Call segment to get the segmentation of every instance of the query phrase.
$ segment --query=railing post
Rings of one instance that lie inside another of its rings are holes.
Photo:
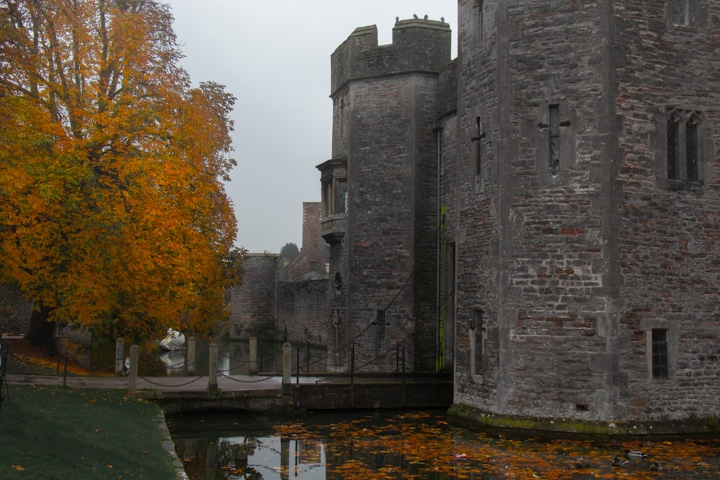
[[[287,342],[283,344],[282,365],[282,385],[283,395],[287,395],[291,394],[291,344]]]
[[[195,373],[196,353],[196,339],[193,335],[187,339],[187,356],[186,367],[188,375],[192,375]]]
[[[67,386],[66,385],[67,376],[68,356],[67,352],[65,352],[64,355],[64,362],[63,381],[63,387]]]
[[[396,344],[396,373],[399,373],[400,352],[400,351],[400,343]]]
[[[115,376],[122,376],[124,364],[124,338],[120,337],[116,339],[115,362]]]
[[[299,348],[297,349],[296,350],[296,384],[299,384],[300,368],[300,352]]]
[[[249,375],[255,375],[258,373],[257,356],[257,338],[252,336],[249,340]]]
[[[137,377],[138,369],[139,347],[136,345],[132,345],[130,348],[130,361],[128,381],[128,395],[135,395],[137,392]]]
[[[405,350],[403,347],[402,352],[402,379],[403,385],[405,382]]]
[[[350,378],[350,383],[354,385],[354,373],[355,353],[355,344],[354,341],[352,344],[351,355]]]
[[[218,390],[217,372],[218,366],[218,346],[216,342],[211,342],[209,349],[209,359],[208,382],[208,391],[214,391]]]

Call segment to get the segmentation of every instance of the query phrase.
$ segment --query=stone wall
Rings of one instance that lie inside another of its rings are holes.
[[[359,408],[371,409],[392,408],[436,408],[449,407],[452,402],[452,385],[444,383],[374,383],[334,384],[300,384],[292,386],[292,393],[293,401],[296,407],[311,410],[337,410]]]
[[[615,57],[617,88],[616,108],[619,166],[615,188],[618,264],[623,300],[618,327],[623,353],[619,360],[620,380],[624,388],[620,391],[618,414],[626,418],[658,419],[718,416],[720,412],[720,322],[718,318],[720,281],[720,245],[716,242],[720,234],[719,193],[720,168],[718,150],[720,143],[720,59],[717,54],[717,39],[720,32],[720,2],[703,0],[690,3],[689,25],[674,25],[669,11],[661,4],[650,6],[636,2],[614,2],[614,18],[617,34],[616,43],[624,47]],[[698,180],[689,180],[681,167],[677,179],[668,179],[667,121],[673,113],[698,116]],[[648,363],[648,338],[653,328],[667,330],[669,343],[669,378],[652,378]]]
[[[717,415],[719,339],[717,316],[717,194],[717,79],[710,72],[719,69],[712,48],[713,22],[719,23],[718,2],[694,2],[692,26],[669,26],[666,6],[604,0],[599,2],[459,1],[459,49],[458,164],[442,198],[448,205],[448,241],[457,241],[458,346],[455,401],[496,414],[611,421],[660,420]],[[667,181],[666,123],[668,111],[699,112],[699,181]],[[668,330],[669,378],[652,378],[649,336],[653,328]],[[552,109],[557,111],[558,162],[551,162]],[[477,167],[477,146],[481,148],[481,163]]]
[[[283,281],[278,284],[278,302],[277,309],[278,327],[284,338],[291,342],[308,342],[315,345],[328,345],[332,337],[332,326],[328,303],[328,280],[325,278],[318,280]]]
[[[443,173],[443,201],[446,208],[445,242],[455,245],[456,319],[455,402],[472,405],[490,410],[494,408],[501,374],[499,366],[501,341],[500,335],[501,313],[500,291],[496,284],[499,274],[498,189],[499,148],[500,128],[498,102],[503,81],[510,81],[508,74],[499,75],[497,1],[485,1],[481,16],[478,2],[466,1],[458,3],[458,104],[455,128],[457,134],[455,159],[446,161]],[[477,369],[473,368],[474,356],[471,347],[479,337],[483,355]],[[483,324],[471,329],[476,312],[482,312]],[[476,164],[480,154],[480,169]]]
[[[279,334],[277,322],[277,286],[282,274],[282,258],[276,254],[247,254],[243,265],[244,269],[243,284],[232,286],[231,317],[230,334],[232,338],[239,338],[244,339],[253,336],[261,338],[278,338]]]

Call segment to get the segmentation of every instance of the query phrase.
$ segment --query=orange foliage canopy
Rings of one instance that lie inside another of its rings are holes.
[[[140,337],[156,336],[171,326],[186,332],[207,332],[225,314],[223,290],[238,279],[242,251],[232,248],[237,226],[223,183],[236,162],[230,158],[232,121],[227,119],[235,100],[221,85],[206,83],[192,89],[187,73],[177,64],[181,57],[168,7],[153,0],[0,0],[0,280],[16,285],[29,298],[53,312],[52,319],[78,323],[99,333]]]

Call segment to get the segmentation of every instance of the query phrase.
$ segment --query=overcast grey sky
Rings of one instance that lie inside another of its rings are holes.
[[[201,81],[212,81],[225,85],[228,91],[238,98],[235,106],[234,158],[239,162],[226,189],[234,204],[238,225],[237,245],[245,247],[251,252],[278,252],[285,243],[292,242],[301,247],[302,202],[320,200],[319,173],[315,166],[331,158],[331,135],[332,103],[330,99],[330,55],[357,27],[377,24],[380,44],[392,43],[392,29],[397,15],[402,19],[427,16],[435,21],[443,17],[451,26],[455,40],[457,28],[457,0],[164,0],[170,4],[175,18],[174,29],[186,57],[182,62],[195,84]]]

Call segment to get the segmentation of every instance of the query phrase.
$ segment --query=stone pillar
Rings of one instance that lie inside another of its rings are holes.
[[[257,338],[252,336],[249,340],[249,375],[255,375],[258,373],[257,358]]]
[[[216,342],[211,342],[209,350],[209,360],[208,383],[208,391],[214,391],[218,389],[217,373],[218,367],[218,346]]]
[[[124,338],[121,337],[116,339],[115,362],[115,376],[121,376],[123,372],[124,360]]]
[[[196,354],[195,354],[196,340],[194,336],[190,336],[187,341],[187,358],[186,362],[188,375],[191,375],[195,373]]]
[[[130,349],[130,364],[128,382],[128,395],[135,395],[137,392],[137,375],[138,371],[139,349],[138,345],[132,345]]]

